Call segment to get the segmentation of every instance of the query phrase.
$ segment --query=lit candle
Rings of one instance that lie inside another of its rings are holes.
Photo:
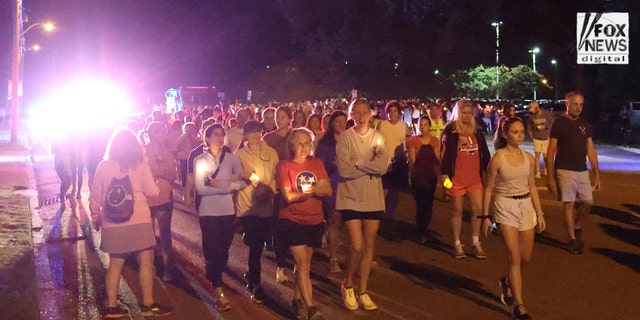
[[[206,162],[207,161],[202,160],[200,161],[199,161],[197,165],[196,170],[199,174],[201,172],[205,173],[205,176],[208,176],[207,170],[208,172],[208,166]]]
[[[382,143],[382,139],[380,138],[378,138],[376,142],[376,145],[374,145],[374,152],[376,152],[379,147],[380,147]]]
[[[259,182],[259,178],[257,174],[253,173],[252,173],[250,177],[250,181],[255,184],[258,182]]]

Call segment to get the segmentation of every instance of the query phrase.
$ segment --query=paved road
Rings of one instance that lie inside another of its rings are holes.
[[[637,195],[640,191],[640,155],[619,148],[599,147],[603,171],[604,188],[595,194],[595,207],[584,229],[587,248],[584,255],[571,255],[563,248],[566,241],[560,206],[543,187],[543,180],[538,181],[548,225],[547,232],[537,235],[533,262],[524,270],[525,302],[534,319],[636,319],[640,308],[635,301],[640,283],[640,201]],[[436,200],[431,228],[436,236],[434,241],[425,246],[415,245],[412,224],[415,205],[409,193],[402,193],[395,224],[395,233],[378,236],[375,260],[377,264],[370,280],[370,293],[380,308],[376,311],[348,311],[341,304],[338,287],[342,276],[327,274],[328,260],[325,250],[317,250],[313,263],[314,293],[327,319],[507,319],[510,309],[499,303],[498,279],[504,272],[507,263],[505,248],[499,235],[492,235],[482,240],[488,256],[486,260],[467,259],[455,260],[449,254],[451,247],[449,221],[451,204]],[[40,268],[39,283],[53,292],[57,314],[50,319],[97,319],[104,299],[104,279],[105,255],[94,249],[99,241],[99,233],[90,230],[87,218],[87,194],[63,211],[59,210],[59,203],[51,200],[56,192],[57,180],[51,168],[51,160],[42,146],[34,143],[32,147],[43,229],[33,234],[42,243],[39,260],[48,261],[48,268]],[[181,276],[171,283],[156,282],[156,295],[158,300],[175,308],[175,314],[165,319],[291,319],[288,303],[292,296],[293,284],[276,284],[274,258],[267,252],[263,258],[263,280],[269,299],[263,306],[249,302],[242,277],[246,267],[247,250],[238,235],[234,238],[228,271],[224,278],[233,310],[219,315],[211,306],[211,287],[204,278],[204,264],[201,253],[200,232],[194,213],[178,201],[174,211],[173,234],[176,257],[181,267]],[[135,262],[130,261],[122,282],[121,300],[131,308],[133,319],[141,319],[135,299],[140,299],[140,291],[136,281]],[[470,242],[469,213],[465,213],[462,242]],[[621,171],[633,167],[635,172]]]

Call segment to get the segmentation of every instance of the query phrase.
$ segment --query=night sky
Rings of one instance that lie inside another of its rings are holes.
[[[214,85],[231,97],[241,97],[260,82],[265,91],[293,85],[286,71],[297,70],[300,75],[292,82],[333,92],[356,88],[370,96],[408,95],[413,96],[438,95],[442,79],[456,70],[483,64],[495,65],[495,31],[490,22],[502,21],[500,45],[500,63],[511,67],[521,64],[532,65],[528,50],[538,45],[542,52],[537,56],[538,71],[552,80],[554,73],[550,59],[558,60],[559,87],[563,91],[578,88],[600,103],[612,99],[640,99],[639,69],[640,48],[638,44],[640,0],[587,1],[539,0],[465,0],[459,1],[437,0],[323,0],[235,0],[231,1],[179,0],[24,0],[23,5],[28,11],[29,21],[25,26],[41,21],[53,20],[59,28],[51,35],[35,29],[26,34],[26,46],[38,43],[44,48],[38,52],[27,52],[25,59],[25,91],[28,96],[36,96],[53,82],[60,83],[78,73],[106,74],[129,84],[139,93],[160,100],[165,89],[182,85]],[[599,12],[614,11],[629,12],[631,28],[630,64],[623,66],[580,66],[576,64],[575,40],[576,12]],[[0,78],[9,80],[11,63],[11,0],[4,0],[0,9]]]

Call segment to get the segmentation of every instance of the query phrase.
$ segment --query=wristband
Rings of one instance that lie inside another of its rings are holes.
[[[544,216],[544,212],[540,212],[536,214],[538,216],[536,217]]]

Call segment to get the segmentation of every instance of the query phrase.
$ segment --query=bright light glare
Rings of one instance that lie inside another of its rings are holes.
[[[47,23],[43,24],[43,30],[50,32],[48,31],[53,31],[55,29],[55,25],[52,23]]]
[[[81,137],[86,136],[99,130],[112,129],[119,125],[124,125],[128,117],[132,115],[132,111],[134,106],[133,101],[122,86],[109,80],[101,79],[84,79],[71,82],[67,86],[58,90],[51,96],[31,108],[30,115],[32,128],[42,130],[42,133],[51,138],[60,137],[66,135]]]

